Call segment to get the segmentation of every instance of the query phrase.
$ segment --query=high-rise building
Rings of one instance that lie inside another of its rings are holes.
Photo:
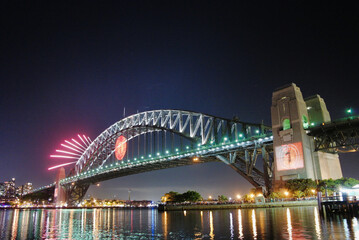
[[[12,178],[12,179],[13,180],[9,181],[3,183],[4,187],[4,189],[5,193],[4,198],[10,200],[10,199],[14,199],[16,196],[15,179],[16,178]]]

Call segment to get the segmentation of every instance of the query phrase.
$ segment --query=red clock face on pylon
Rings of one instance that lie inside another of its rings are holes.
[[[122,160],[124,157],[126,153],[127,147],[127,140],[124,136],[120,136],[116,141],[115,148],[115,156],[118,160]]]

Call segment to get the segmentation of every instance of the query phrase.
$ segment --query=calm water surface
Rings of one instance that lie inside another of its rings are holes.
[[[257,209],[247,209],[191,211],[175,211],[159,212],[155,209],[82,209],[71,210],[67,209],[55,210],[0,210],[0,239],[359,239],[359,226],[357,217],[346,217],[321,218],[316,207],[294,207],[292,208]]]

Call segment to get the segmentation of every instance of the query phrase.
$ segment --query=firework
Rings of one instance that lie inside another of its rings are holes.
[[[77,140],[73,138],[69,141],[70,140],[65,140],[63,144],[60,145],[64,148],[62,149],[56,149],[56,154],[50,155],[51,158],[66,159],[79,159],[82,155],[83,153],[88,147],[91,143],[92,142],[90,138],[84,135],[82,135],[82,136],[79,134],[77,135],[79,140]],[[66,166],[77,162],[75,161],[71,162],[69,162],[58,165],[48,168],[48,170],[51,170],[59,167]]]

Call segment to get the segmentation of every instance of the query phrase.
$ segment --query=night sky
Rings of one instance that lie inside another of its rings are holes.
[[[64,139],[75,137],[79,133],[86,134],[93,139],[109,126],[122,118],[124,106],[128,115],[141,111],[160,109],[184,109],[230,118],[237,115],[242,121],[271,123],[270,112],[272,92],[283,85],[294,82],[301,88],[304,98],[319,93],[325,100],[332,119],[345,117],[345,108],[352,107],[357,115],[359,110],[358,93],[359,65],[359,6],[342,2],[286,1],[279,3],[252,1],[162,1],[25,1],[5,1],[0,2],[0,162],[0,183],[14,177],[19,185],[29,181],[38,187],[54,181],[56,172],[46,169],[60,161],[48,158]],[[199,191],[203,196],[223,194],[234,197],[238,193],[245,194],[252,186],[225,164],[217,163],[204,164],[157,171],[120,178],[101,183],[101,187],[91,187],[88,194],[97,197],[115,197],[127,199],[127,189],[132,188],[131,198],[158,200],[162,194],[171,190],[182,192],[190,189]],[[344,176],[359,178],[359,153],[340,155]]]

